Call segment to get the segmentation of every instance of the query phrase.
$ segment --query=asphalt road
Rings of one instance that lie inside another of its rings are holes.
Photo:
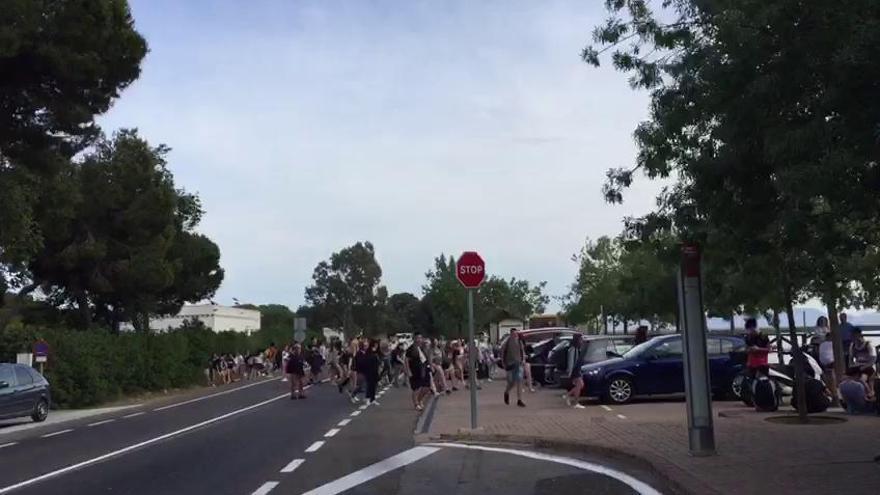
[[[234,388],[206,390],[196,394],[100,416],[8,433],[0,433],[0,494],[162,494],[195,493],[240,495],[368,493],[433,495],[476,494],[501,489],[507,494],[554,494],[582,493],[587,486],[591,493],[621,494],[648,493],[619,471],[599,472],[578,460],[562,461],[537,454],[454,445],[414,445],[413,434],[418,417],[409,404],[408,391],[391,388],[380,397],[380,406],[353,405],[330,384],[311,387],[308,400],[288,400],[284,382],[273,380]]]

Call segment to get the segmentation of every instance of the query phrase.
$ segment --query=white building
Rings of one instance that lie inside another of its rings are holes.
[[[225,331],[232,331],[248,333],[258,331],[261,327],[261,315],[259,311],[248,309],[210,304],[202,305],[184,305],[176,316],[157,317],[150,320],[150,329],[160,331],[182,327],[185,320],[197,320],[201,322],[208,328],[216,332]]]

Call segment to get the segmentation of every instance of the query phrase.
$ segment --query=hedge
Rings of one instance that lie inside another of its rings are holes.
[[[50,355],[45,367],[45,374],[51,385],[54,406],[62,408],[75,408],[95,405],[133,394],[206,384],[205,370],[213,353],[246,353],[264,349],[272,342],[280,344],[293,333],[286,329],[265,329],[250,335],[234,332],[215,332],[199,326],[158,333],[142,333],[128,332],[117,335],[101,329],[82,331],[63,328],[45,328],[12,324],[0,332],[0,362],[14,361],[16,352],[29,352],[32,344],[40,337],[50,344]]]

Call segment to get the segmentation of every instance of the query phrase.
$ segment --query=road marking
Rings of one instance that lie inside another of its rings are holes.
[[[604,410],[609,412],[612,411],[612,408],[606,405],[601,405],[601,406]]]
[[[420,460],[436,452],[441,449],[434,447],[418,446],[388,458],[307,492],[302,495],[335,495],[346,491],[396,469]]]
[[[338,428],[334,428],[330,430],[324,435],[325,438],[329,438],[335,436],[341,430]]]
[[[10,443],[0,444],[0,449],[17,445],[17,442],[8,442]]]
[[[48,438],[60,435],[74,431],[73,429],[64,429],[66,430],[62,430],[47,434],[41,436],[41,438]]]
[[[260,486],[257,490],[252,493],[252,495],[266,495],[280,483],[276,481],[269,481]]]
[[[366,410],[368,406],[368,404],[365,404],[359,407],[360,412],[361,411]]]
[[[447,443],[431,443],[426,445],[477,450],[510,454],[533,459],[547,461],[570,466],[604,475],[615,479],[627,485],[641,495],[661,495],[661,493],[646,483],[625,473],[616,470],[603,465],[576,459],[553,455],[521,450],[467,444]]]
[[[143,411],[140,412],[138,412],[122,416],[124,419],[136,417],[142,415],[146,413]]]
[[[297,468],[306,461],[303,459],[295,459],[279,471],[282,473],[288,473],[292,472],[297,469]]]
[[[361,414],[361,411],[359,410],[354,410],[350,415],[350,416],[355,417]]]
[[[344,426],[345,426],[351,422],[351,419],[344,419],[340,421],[337,426],[343,427]]]
[[[182,434],[204,426],[209,425],[282,399],[288,398],[289,394],[285,393],[276,397],[200,422],[126,447],[74,464],[49,472],[41,475],[15,484],[0,488],[0,495],[19,489],[71,471],[97,463],[105,460]]]
[[[617,414],[617,417],[620,419],[627,419],[627,417],[625,415],[621,414]]]
[[[90,427],[98,426],[101,425],[116,421],[114,420],[116,419],[109,419],[101,421],[100,421],[88,424],[87,426]]]
[[[310,453],[315,452],[323,446],[325,442],[323,441],[316,441],[305,450],[305,452]]]
[[[277,377],[270,379],[261,381],[227,390],[204,396],[199,397],[185,401],[153,409],[153,411],[161,411],[192,403],[223,395],[231,393],[255,386],[271,382],[279,379],[282,377]]]

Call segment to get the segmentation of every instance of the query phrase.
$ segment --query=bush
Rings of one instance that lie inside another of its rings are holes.
[[[247,353],[265,349],[271,341],[278,346],[290,340],[291,331],[284,329],[268,329],[249,335],[233,332],[214,332],[199,324],[189,325],[181,329],[160,333],[125,333],[116,335],[102,329],[81,331],[64,328],[47,328],[12,323],[0,332],[0,361],[14,361],[17,352],[29,352],[34,341],[41,337],[49,343],[51,352],[44,371],[52,387],[54,405],[63,408],[74,408],[90,406],[118,399],[124,395],[204,384],[206,370],[214,353]]]

